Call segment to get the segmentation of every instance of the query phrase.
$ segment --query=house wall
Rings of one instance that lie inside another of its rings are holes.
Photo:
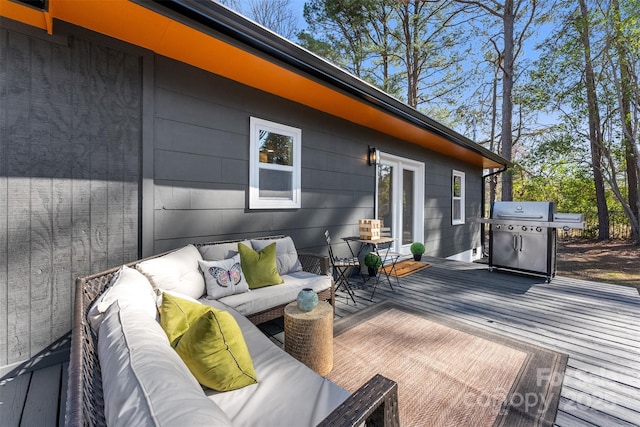
[[[141,86],[141,65],[139,57],[79,38],[50,37],[4,20],[0,29],[0,367],[9,366],[33,356],[71,329],[75,277],[135,259],[138,254]]]
[[[68,32],[74,36],[49,36],[3,19],[0,38],[0,374],[14,364],[33,356],[71,329],[75,278],[192,242],[276,234],[292,235],[299,249],[326,253],[323,231],[329,228],[340,251],[348,250],[338,237],[357,234],[357,219],[373,216],[375,169],[365,162],[368,144],[388,153],[425,162],[425,241],[428,255],[449,256],[479,245],[478,226],[451,226],[451,169],[466,171],[466,217],[479,215],[481,169],[237,83],[63,23],[56,23],[57,34]],[[249,144],[249,118],[253,116],[302,129],[302,208],[294,210],[248,210]]]
[[[425,242],[428,255],[451,256],[479,244],[478,226],[451,226],[451,170],[456,169],[466,172],[466,216],[479,216],[481,169],[365,128],[163,57],[155,57],[154,76],[154,197],[153,213],[145,212],[144,221],[153,221],[153,242],[149,244],[149,254],[167,250],[195,241],[199,242],[269,234],[287,234],[293,237],[298,247],[307,250],[325,251],[324,230],[328,228],[334,238],[357,234],[359,218],[373,217],[375,169],[366,164],[367,145],[373,145],[385,152],[425,162]],[[249,122],[251,115],[302,129],[302,208],[294,210],[248,210],[249,144]]]

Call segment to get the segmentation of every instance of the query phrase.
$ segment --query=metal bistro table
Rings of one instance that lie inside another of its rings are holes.
[[[365,249],[369,246],[371,246],[374,252],[379,256],[381,260],[386,259],[380,255],[379,246],[391,244],[396,240],[391,237],[382,237],[375,239],[362,239],[358,236],[343,237],[343,239],[347,244],[352,255],[359,258]],[[378,270],[371,298],[373,298],[377,286],[380,280],[380,275],[384,267],[385,267],[383,262],[383,266]],[[389,283],[391,290],[394,290],[387,270],[383,270]],[[356,254],[352,245],[359,244],[358,249]],[[361,271],[360,273],[364,281],[366,281]],[[391,265],[389,270],[394,269]]]

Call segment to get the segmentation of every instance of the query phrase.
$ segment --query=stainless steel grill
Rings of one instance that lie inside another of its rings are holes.
[[[557,229],[584,228],[583,215],[575,213],[556,213],[556,205],[552,202],[522,202],[503,201],[492,203],[490,218],[481,218],[479,222],[490,224],[489,239],[489,269],[502,268],[546,276],[547,283],[556,275],[556,263]]]

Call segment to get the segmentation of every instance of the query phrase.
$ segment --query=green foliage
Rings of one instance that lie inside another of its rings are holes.
[[[366,254],[364,261],[366,266],[370,268],[377,269],[378,269],[382,266],[382,262],[380,257],[376,254],[372,252]]]
[[[413,242],[410,247],[410,250],[412,254],[417,255],[422,255],[425,251],[425,247],[423,243],[419,242]]]

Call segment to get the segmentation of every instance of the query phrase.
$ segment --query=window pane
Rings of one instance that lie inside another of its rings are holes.
[[[393,190],[392,174],[393,170],[392,166],[386,165],[380,165],[378,169],[378,201],[377,206],[378,214],[377,218],[381,220],[385,227],[393,227],[392,207],[391,202],[393,199],[392,188]]]
[[[266,163],[289,166],[293,166],[293,137],[261,129],[259,131],[259,155],[260,163]]]
[[[414,229],[414,171],[404,169],[403,172],[403,216],[402,220],[403,222],[402,245],[413,243]]]
[[[457,199],[455,200],[453,200],[453,219],[456,220],[461,220],[461,200]]]
[[[454,176],[453,179],[453,196],[456,197],[460,197],[461,195],[461,177],[459,176]]]
[[[259,174],[260,185],[259,196],[261,197],[286,199],[290,200],[293,199],[292,178],[292,172],[278,171],[266,169],[260,169]]]

